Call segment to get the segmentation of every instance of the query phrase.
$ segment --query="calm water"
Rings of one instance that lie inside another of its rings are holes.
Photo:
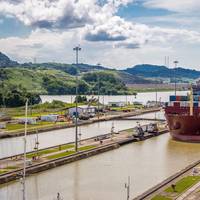
[[[114,123],[115,131],[119,131],[137,126],[136,121],[124,120],[119,120],[117,121],[108,121],[96,123],[79,127],[79,131],[82,135],[82,139],[88,138],[90,137],[108,133],[110,133],[112,125],[112,123]],[[74,141],[75,135],[75,128],[73,127],[74,128],[69,128],[51,131],[40,133],[38,137],[39,139],[39,148],[44,148]],[[0,141],[0,158],[1,158],[18,154],[23,153],[23,137],[18,137],[14,138],[2,139]],[[32,135],[28,135],[27,138],[27,151],[33,151],[34,149],[36,139],[36,135],[34,134]],[[141,126],[142,124],[146,124],[149,122],[145,121],[141,121]],[[160,116],[163,114],[158,114],[156,115]]]
[[[168,133],[161,136],[137,143],[133,143],[103,154],[53,169],[27,178],[27,192],[28,200],[54,200],[57,192],[60,192],[64,199],[65,200],[103,200],[112,199],[119,200],[126,199],[126,195],[124,185],[129,175],[131,178],[131,198],[132,198],[145,191],[191,163],[199,159],[200,155],[200,144],[190,144],[172,141]],[[20,182],[14,182],[14,183],[6,185],[0,188],[0,199],[5,200],[22,200],[21,187]]]
[[[137,101],[145,103],[150,100],[151,101],[155,101],[156,99],[156,93],[154,92],[147,92],[145,93],[138,93],[136,97],[132,95],[116,96],[107,96],[109,95],[100,96],[100,102],[104,104],[108,104],[108,102],[112,102],[112,101],[116,102],[120,101],[129,102]],[[74,102],[75,98],[75,96],[71,95],[59,95],[57,96],[43,95],[41,96],[42,102],[50,102],[54,100],[58,100],[69,103]],[[174,91],[170,91],[168,92],[158,92],[157,95],[157,99],[158,101],[167,102],[169,101],[169,95],[173,95],[174,93]],[[179,91],[178,90],[177,95],[185,94],[188,92],[184,91]],[[91,98],[93,96],[88,96],[88,98]],[[97,96],[96,97],[97,99]]]

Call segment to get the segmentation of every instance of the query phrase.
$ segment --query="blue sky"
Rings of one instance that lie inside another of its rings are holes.
[[[164,64],[164,56],[170,56],[170,67],[173,67],[173,60],[179,60],[181,66],[197,69],[199,65],[200,35],[199,15],[200,4],[199,0],[183,0],[179,1],[169,0],[85,0],[78,1],[70,0],[37,0],[33,1],[29,0],[0,0],[0,50],[19,62],[29,62],[36,58],[38,62],[43,62],[52,61],[70,63],[74,62],[74,53],[72,50],[75,45],[80,44],[82,48],[80,59],[81,62],[93,64],[100,63],[104,65],[120,69],[138,64],[148,63],[153,64]]]

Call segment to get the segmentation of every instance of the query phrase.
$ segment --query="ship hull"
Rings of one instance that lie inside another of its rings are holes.
[[[181,115],[167,114],[165,114],[168,124],[169,129],[172,137],[177,140],[187,142],[200,142],[200,116]]]

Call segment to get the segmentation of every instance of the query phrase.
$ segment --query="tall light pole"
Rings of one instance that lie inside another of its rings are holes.
[[[26,149],[27,137],[26,139],[27,133],[27,123],[28,107],[28,99],[26,100],[25,109],[25,125],[24,140],[24,156],[23,171],[22,183],[23,189],[22,188],[23,194],[23,200],[26,200],[26,185],[25,181],[26,173]]]
[[[129,182],[125,183],[125,187],[127,191],[127,200],[131,199],[130,198],[130,176],[128,176],[128,181]]]
[[[100,76],[99,78],[100,75],[98,73],[98,121],[100,116],[99,115],[100,111],[99,113],[100,105],[100,101],[99,103],[100,99]]]
[[[176,79],[176,69],[179,62],[178,61],[174,61],[175,66],[174,71],[174,75],[175,89],[175,97],[176,95],[177,86]]]
[[[78,152],[78,75],[76,75],[76,102],[75,100],[76,105],[76,109],[75,122],[75,151]],[[79,51],[81,51],[81,50],[80,46],[77,46],[72,49],[76,52],[76,65],[78,68],[78,61],[79,61],[78,59]]]

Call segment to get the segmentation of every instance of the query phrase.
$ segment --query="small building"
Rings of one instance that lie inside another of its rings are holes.
[[[56,122],[57,121],[59,116],[55,114],[49,114],[51,115],[47,115],[41,116],[41,121],[54,122]]]
[[[27,124],[36,124],[37,122],[35,118],[27,118]],[[19,121],[20,124],[25,124],[26,120],[26,118],[20,118]]]
[[[77,111],[78,115],[94,115],[96,111],[96,107],[94,106],[82,105],[77,107]],[[75,116],[76,114],[76,107],[72,107],[68,109],[68,112],[70,116]]]
[[[108,102],[108,106],[111,107],[122,107],[126,106],[126,102],[120,101],[118,102]]]

